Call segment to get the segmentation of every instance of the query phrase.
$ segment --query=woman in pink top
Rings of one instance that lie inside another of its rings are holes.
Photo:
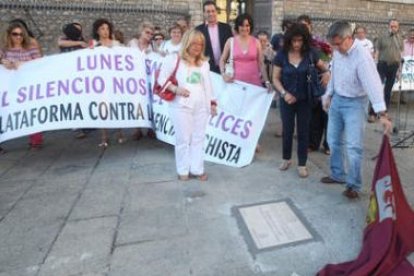
[[[223,53],[220,60],[220,68],[224,81],[228,82],[232,82],[233,80],[237,80],[260,86],[264,84],[270,90],[271,86],[267,76],[265,66],[263,60],[263,55],[259,41],[255,37],[251,35],[253,28],[253,21],[251,16],[247,14],[240,14],[235,21],[235,29],[236,35],[232,38],[228,39],[223,50]],[[234,76],[225,73],[225,63],[231,60],[233,59]]]
[[[22,63],[30,61],[42,57],[38,47],[34,46],[31,39],[28,34],[27,30],[19,23],[11,23],[7,29],[6,34],[6,38],[3,45],[1,45],[0,54],[0,63],[4,65],[6,69],[13,70],[17,70]],[[31,149],[40,149],[42,145],[43,141],[42,133],[36,133],[29,136],[29,144]]]

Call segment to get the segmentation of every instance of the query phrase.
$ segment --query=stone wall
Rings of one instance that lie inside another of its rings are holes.
[[[160,26],[165,32],[179,17],[188,15],[189,10],[188,1],[163,1],[159,0],[134,2],[126,1],[88,1],[72,0],[71,2],[62,0],[14,1],[2,0],[0,3],[0,23],[3,28],[9,20],[16,18],[20,18],[26,21],[33,32],[38,39],[45,53],[48,54],[58,53],[58,48],[56,42],[58,37],[62,35],[62,26],[74,20],[80,22],[84,27],[84,34],[87,39],[91,38],[92,25],[95,20],[99,18],[108,18],[114,25],[115,29],[121,30],[124,34],[127,41],[136,35],[139,24],[144,20],[152,22],[157,26]],[[143,4],[147,1],[147,5]]]
[[[3,27],[6,22],[14,18],[21,18],[28,22],[29,26],[35,33],[44,49],[45,53],[52,53],[57,52],[56,40],[61,34],[61,29],[64,24],[75,20],[80,21],[85,27],[85,37],[90,37],[92,21],[100,17],[106,17],[114,23],[116,29],[123,31],[128,40],[136,34],[137,25],[144,20],[148,20],[161,27],[166,31],[171,24],[179,17],[185,15],[191,15],[193,25],[201,24],[203,18],[202,11],[203,0],[75,0],[0,0],[0,23]],[[356,24],[364,24],[368,30],[368,35],[371,40],[387,29],[387,23],[390,18],[396,18],[401,21],[402,30],[405,31],[414,26],[412,18],[414,11],[414,4],[406,4],[369,0],[274,0],[272,11],[272,33],[280,32],[280,23],[285,18],[295,18],[301,14],[309,14],[313,19],[314,33],[324,36],[333,20],[346,19]]]
[[[393,3],[394,1],[382,2],[384,1],[349,0],[345,1],[341,0],[314,0],[310,1],[298,0],[283,0],[284,9],[284,18],[295,18],[301,14],[308,14],[313,18],[314,32],[321,35],[325,35],[331,23],[336,20],[341,19],[349,20],[352,23],[364,25],[368,30],[368,35],[371,40],[387,30],[388,21],[392,18],[396,18],[400,21],[402,31],[405,32],[410,28],[414,26],[413,13],[414,15],[414,4]]]

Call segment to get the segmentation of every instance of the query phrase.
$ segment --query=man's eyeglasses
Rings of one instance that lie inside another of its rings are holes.
[[[157,37],[152,39],[155,41],[163,40],[163,38],[161,37]]]
[[[153,36],[154,33],[150,31],[145,31],[145,34]]]

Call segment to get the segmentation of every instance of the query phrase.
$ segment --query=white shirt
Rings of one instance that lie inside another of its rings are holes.
[[[355,41],[361,44],[364,48],[368,49],[371,54],[371,56],[374,52],[374,48],[373,43],[368,39],[366,38],[362,40],[358,39],[355,39]]]
[[[372,57],[366,49],[359,43],[354,43],[345,55],[337,51],[334,51],[331,70],[332,74],[331,80],[329,82],[325,96],[332,96],[334,93],[344,97],[352,98],[357,97],[368,96],[376,113],[387,110],[384,99],[383,88],[376,66]]]
[[[146,49],[140,49],[139,44],[139,40],[135,38],[131,40],[130,40],[127,45],[127,46],[132,48],[136,48],[144,54],[148,54],[152,52],[153,51],[152,46],[150,43]]]
[[[175,54],[180,52],[182,44],[181,43],[174,45],[171,40],[169,40],[165,42],[163,46],[162,44],[161,50],[167,54],[171,54],[175,53]]]
[[[174,106],[184,106],[192,109],[196,103],[202,103],[203,106],[209,110],[211,100],[215,99],[210,76],[210,66],[208,61],[204,61],[200,67],[196,66],[190,66],[181,59],[176,73],[177,85],[190,91],[190,96],[188,97],[176,96],[174,100],[170,104]],[[164,60],[163,64],[162,64],[158,80],[158,84],[164,85],[173,72],[175,68],[177,60],[177,55],[168,55]],[[199,85],[195,85],[189,80],[195,71],[199,76],[201,81]]]

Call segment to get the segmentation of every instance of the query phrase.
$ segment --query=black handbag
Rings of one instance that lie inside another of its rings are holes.
[[[313,59],[311,52],[309,54],[309,63],[307,75],[308,91],[308,96],[309,100],[313,100],[313,99],[321,97],[325,92],[325,88],[323,88],[318,72],[318,70],[316,67],[315,62]]]

